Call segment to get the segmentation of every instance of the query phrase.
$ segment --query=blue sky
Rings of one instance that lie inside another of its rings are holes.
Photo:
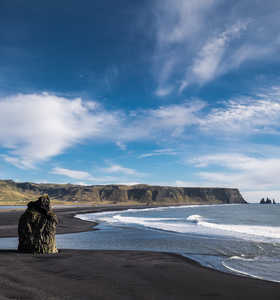
[[[23,181],[91,184],[140,183],[180,186],[211,186],[239,188],[246,199],[253,202],[267,196],[280,200],[278,177],[280,166],[279,142],[280,124],[280,62],[279,58],[280,42],[280,1],[238,0],[152,0],[146,1],[125,0],[81,1],[16,1],[1,0],[0,5],[0,177]]]

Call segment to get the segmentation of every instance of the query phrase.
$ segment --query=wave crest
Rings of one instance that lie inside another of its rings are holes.
[[[188,217],[187,216],[187,221],[189,221],[193,223],[196,223],[197,224],[203,220],[203,217],[199,215],[192,215]]]

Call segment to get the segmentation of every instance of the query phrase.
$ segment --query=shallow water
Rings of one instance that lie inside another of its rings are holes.
[[[17,205],[19,206],[11,205],[7,206],[3,205],[0,205],[0,210],[16,209],[22,209],[26,208],[26,204],[25,206]]]

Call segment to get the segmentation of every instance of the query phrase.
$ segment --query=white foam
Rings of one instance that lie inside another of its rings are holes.
[[[75,215],[75,218],[78,218],[82,220],[95,222],[101,216],[110,215],[114,215],[115,213],[116,212],[109,211],[107,212],[91,213],[83,214],[79,214]]]
[[[249,235],[260,236],[260,237],[273,238],[279,239],[280,237],[280,227],[265,226],[249,225],[240,225],[222,224],[212,223],[204,221],[200,221],[196,224],[210,228],[228,231],[238,233]]]
[[[147,228],[162,230],[167,231],[179,232],[182,233],[189,232],[189,230],[186,230],[186,224],[184,223],[176,222],[166,223],[166,221],[177,221],[180,219],[172,218],[148,218],[134,217],[130,217],[119,215],[115,215],[115,216],[107,218],[102,218],[99,220],[111,223],[130,224],[134,224],[143,226]]]
[[[235,260],[250,261],[254,261],[258,258],[254,257],[256,258],[246,258],[241,255],[242,256],[232,256],[228,259]]]
[[[114,216],[108,217],[105,216],[97,219],[100,221],[104,221],[113,224],[113,223],[124,224],[131,224],[140,225],[146,227],[146,228],[155,229],[174,232],[183,233],[190,232],[189,226],[186,223],[182,222],[178,222],[181,219],[171,218],[151,218],[131,217],[123,216],[119,214]],[[168,223],[165,221],[176,221],[176,222],[172,222]]]
[[[276,226],[275,227],[269,226],[247,225],[222,224],[219,224],[210,222],[201,216],[199,215],[192,215],[188,217],[187,216],[187,221],[190,221],[198,225],[213,229],[216,229],[233,233],[239,233],[243,234],[256,236],[276,239],[280,239],[280,227]]]
[[[203,217],[199,215],[192,215],[188,217],[187,216],[187,221],[190,221],[194,223],[198,223],[202,221]]]
[[[129,210],[116,213],[111,211],[98,213],[76,215],[77,218],[88,221],[104,221],[109,223],[132,224],[140,225],[145,227],[181,233],[194,233],[210,235],[229,236],[254,240],[274,239],[279,243],[280,235],[280,227],[278,226],[241,225],[229,224],[221,224],[215,223],[208,219],[203,218],[203,216],[196,214],[188,216],[185,220],[176,218],[152,218],[125,216],[123,215],[128,212],[133,214],[137,212],[155,210],[163,210],[172,208],[174,207],[162,207],[160,208],[153,208]],[[182,206],[189,208],[197,207],[198,205],[192,206]],[[206,206],[198,206],[202,208]],[[212,204],[207,206],[213,206]]]
[[[262,260],[266,258],[261,258],[257,257],[253,259],[246,259],[239,257],[232,257],[226,261],[223,261],[222,264],[225,268],[233,272],[237,273],[251,277],[263,280],[268,280],[274,282],[280,282],[278,269],[277,271],[278,272],[274,274],[274,278],[270,273],[266,274],[263,269],[263,266],[259,271],[256,262],[260,259]],[[237,260],[241,262],[244,261],[245,263],[249,261],[250,265],[246,265],[242,266],[237,264],[233,266],[228,264],[233,261],[231,260]],[[261,272],[257,275],[256,272]],[[245,272],[243,269],[244,267],[246,270]],[[253,261],[256,263],[252,264],[252,262]],[[248,267],[251,266],[251,268]]]
[[[135,212],[152,211],[163,211],[171,209],[186,208],[191,208],[189,209],[196,208],[209,207],[213,207],[220,206],[218,207],[225,206],[231,206],[244,205],[242,204],[210,204],[204,205],[206,204],[200,205],[202,204],[199,204],[195,205],[187,205],[169,206],[155,207],[151,208],[147,208],[137,209],[139,208],[133,209],[128,209],[123,212]]]
[[[179,220],[175,218],[151,218],[133,217],[129,217],[120,215],[116,215],[112,217],[114,218],[113,219],[117,220],[123,223],[138,223],[145,222],[143,223],[151,222],[166,221],[170,221]]]

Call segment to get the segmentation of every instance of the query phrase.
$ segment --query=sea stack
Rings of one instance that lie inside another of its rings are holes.
[[[50,204],[50,200],[47,194],[39,197],[38,201],[32,201],[28,203],[27,208],[23,214],[20,218],[18,226],[18,235],[19,239],[18,250],[20,252],[26,253],[47,254],[52,254],[57,253],[55,234],[56,234],[56,226],[58,222],[58,218],[57,217],[51,208]]]

